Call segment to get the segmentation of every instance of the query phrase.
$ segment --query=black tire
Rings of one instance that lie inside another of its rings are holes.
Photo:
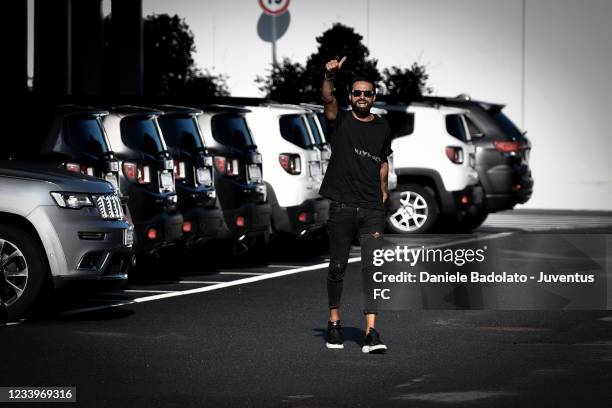
[[[439,208],[435,198],[435,193],[428,187],[415,184],[400,185],[390,196],[386,221],[387,227],[390,232],[398,234],[420,234],[429,232],[435,225],[439,217]]]
[[[475,215],[470,215],[466,218],[467,226],[470,230],[474,230],[475,229],[482,225],[487,218],[489,214],[489,213],[486,209],[481,207],[481,209],[480,207]]]
[[[489,212],[483,207],[479,207],[474,214],[470,213],[466,214],[464,218],[457,222],[455,224],[452,232],[463,233],[467,233],[471,232],[480,226],[485,221],[488,216]]]
[[[6,311],[8,319],[14,319],[31,314],[39,303],[43,300],[49,281],[49,271],[44,257],[45,253],[36,240],[27,232],[13,225],[0,224],[0,277],[1,281],[0,288],[2,299],[6,305]],[[28,268],[25,276],[17,276],[25,271],[24,267]],[[15,287],[22,289],[21,294]]]

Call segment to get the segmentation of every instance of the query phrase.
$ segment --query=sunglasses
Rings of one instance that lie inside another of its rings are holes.
[[[352,89],[351,94],[353,97],[359,97],[363,95],[364,96],[368,98],[374,96],[375,92],[371,90],[353,90]]]

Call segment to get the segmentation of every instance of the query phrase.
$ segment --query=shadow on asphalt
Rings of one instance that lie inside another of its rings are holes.
[[[98,321],[115,320],[125,318],[133,315],[136,312],[119,307],[112,307],[114,308],[109,308],[97,310],[89,312],[80,313],[69,315],[59,315],[53,316],[54,320],[63,321]]]
[[[352,342],[356,344],[360,347],[362,346],[365,334],[363,329],[355,327],[342,327],[342,336],[345,343]],[[316,328],[312,330],[315,332],[314,336],[321,337],[323,343],[325,343],[325,338],[327,329],[320,328]]]

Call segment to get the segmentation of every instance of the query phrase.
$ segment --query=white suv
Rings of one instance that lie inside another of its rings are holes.
[[[263,102],[259,104],[243,106],[249,110],[245,116],[259,150],[262,154],[264,171],[263,177],[267,187],[269,202],[272,208],[272,224],[275,232],[285,232],[299,237],[325,226],[328,216],[329,203],[318,194],[323,177],[322,150],[313,133],[312,126],[316,125],[314,112],[299,106]]]
[[[466,110],[424,103],[412,103],[408,105],[394,105],[377,103],[377,107],[384,108],[388,113],[384,116],[390,123],[393,133],[392,149],[393,153],[390,162],[390,173],[395,173],[392,181],[398,185],[390,194],[388,208],[387,225],[394,233],[424,233],[430,231],[438,222],[442,215],[457,221],[469,213],[475,212],[482,201],[482,189],[478,184],[478,176],[475,167],[475,148],[470,142],[470,135],[465,118]]]

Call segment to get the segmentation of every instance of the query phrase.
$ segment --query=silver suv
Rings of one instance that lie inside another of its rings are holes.
[[[90,177],[13,161],[0,160],[0,255],[0,298],[6,307],[9,318],[17,317],[27,312],[40,300],[48,288],[61,286],[71,280],[86,280],[126,282],[128,268],[132,260],[131,250],[133,229],[124,216],[120,201],[111,183]]]

